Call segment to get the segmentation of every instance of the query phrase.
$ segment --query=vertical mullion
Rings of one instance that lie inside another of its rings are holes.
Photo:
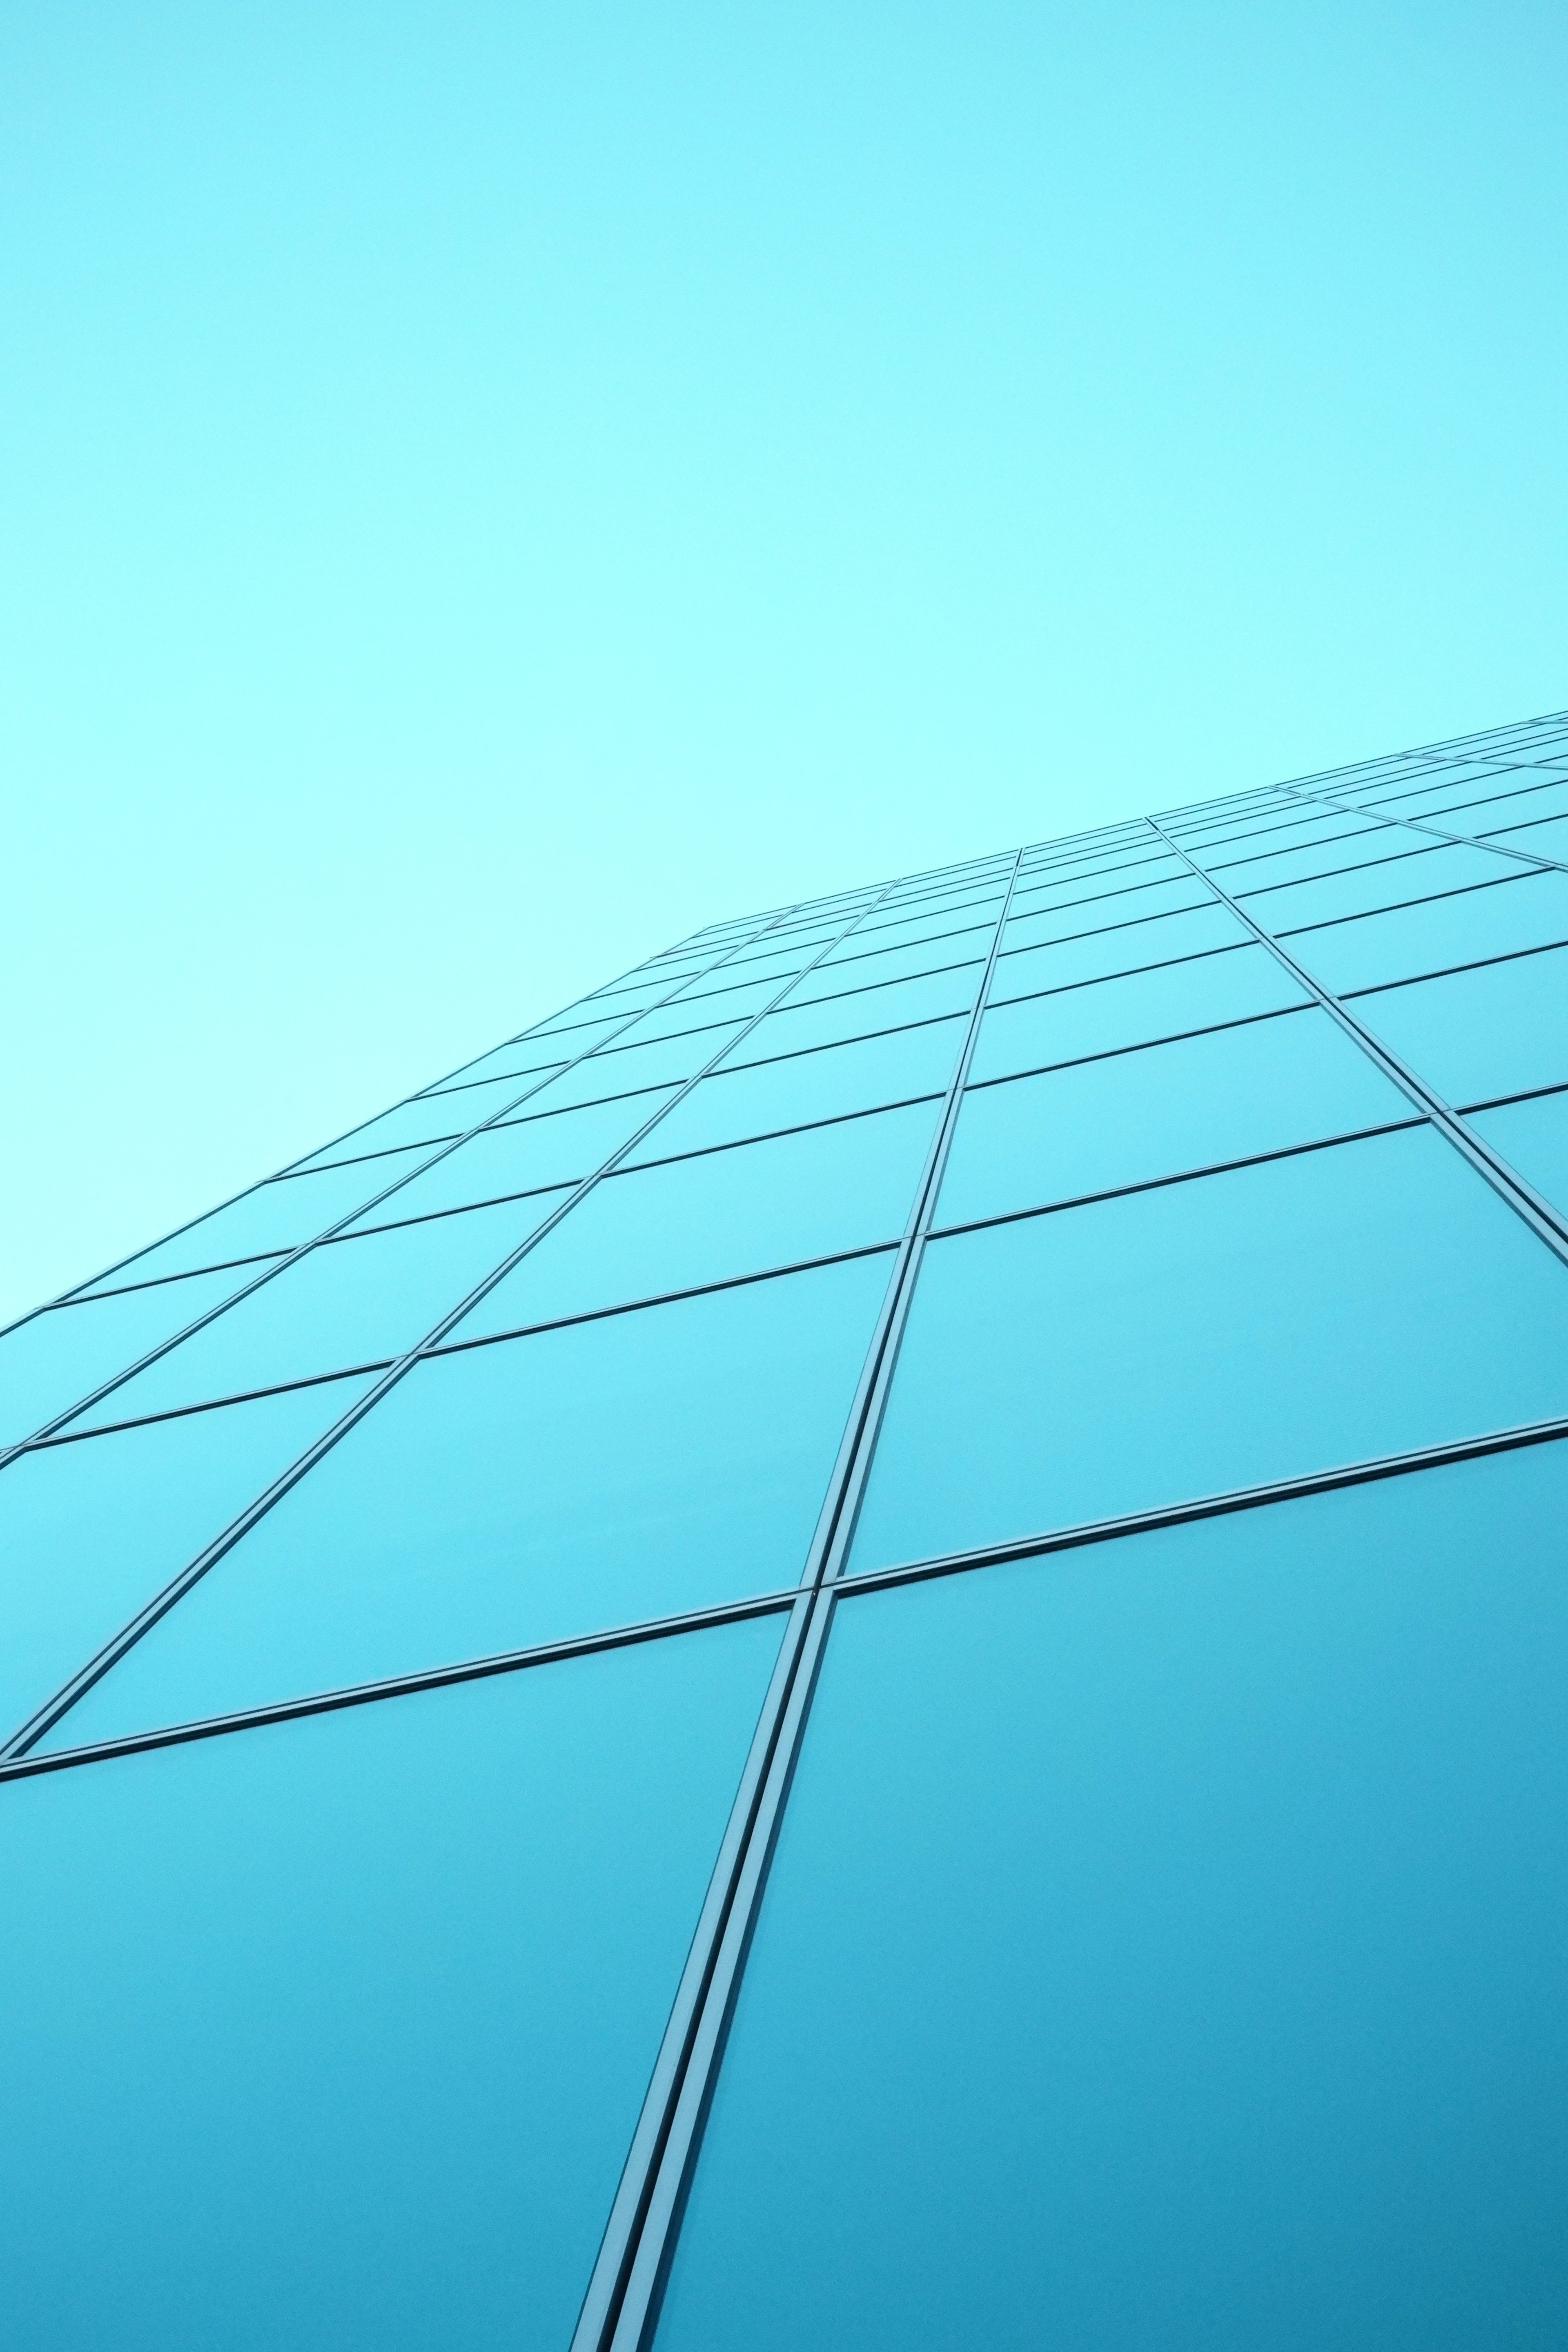
[[[1151,818],[1150,822],[1215,895],[1393,1083],[1396,1085],[1554,1254],[1568,1262],[1568,1221],[1511,1167],[1442,1097],[1374,1034],[1335,993],[1321,983],[1266,929]]]
[[[834,1591],[852,1537],[889,1386],[1019,872],[1023,850],[1015,856],[984,969],[857,1389],[773,1680],[574,2336],[572,2352],[633,2352],[651,2333],[804,1729],[831,1619]]]

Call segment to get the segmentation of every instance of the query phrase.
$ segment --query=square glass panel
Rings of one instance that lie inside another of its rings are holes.
[[[940,1107],[930,1101],[647,1166],[602,1180],[459,1325],[453,1338],[465,1340],[897,1239],[904,1231]]]
[[[392,1359],[415,1346],[566,1196],[548,1193],[321,1244],[113,1391],[84,1418],[83,1426],[100,1426]]]
[[[1325,2346],[1549,2348],[1560,2340],[1568,2031],[1560,1931],[1568,1903],[1568,1587],[1562,1542],[1568,1467],[1556,1446],[839,1603],[742,1990],[657,2336],[659,2352],[907,2352],[910,2346],[1321,2352]]]
[[[263,1182],[130,1260],[90,1287],[95,1294],[257,1257],[279,1254],[312,1240],[429,1158],[429,1147],[415,1147],[403,1154],[392,1154]]]
[[[79,1441],[58,1442],[20,1454],[0,1473],[0,1741],[8,1737],[350,1406],[367,1383],[360,1379],[322,1383],[209,1412],[189,1414]]]
[[[1256,889],[1240,898],[1246,912],[1274,936],[1300,927],[1408,904],[1475,885],[1510,878],[1506,862],[1486,849],[1420,844],[1420,837],[1406,835],[1405,854],[1320,878]]]
[[[795,1585],[801,1574],[887,1282],[888,1261],[870,1258],[426,1360],[403,1379],[62,1720],[47,1743],[53,1748],[542,1643]]]
[[[1410,1102],[1324,1012],[1311,1009],[1211,1032],[1191,1039],[1089,1061],[1050,1074],[970,1088],[963,1102],[938,1206],[939,1225],[974,1220],[1110,1189],[1415,1115]]]
[[[1073,940],[1030,948],[1005,945],[997,965],[994,996],[999,998],[1066,987],[1239,944],[1251,936],[1227,908],[1217,903],[1143,921],[1124,922]]]
[[[1422,905],[1283,935],[1284,944],[1324,985],[1340,994],[1568,939],[1568,875],[1525,875]]]
[[[0,1446],[25,1439],[255,1278],[255,1267],[239,1267],[109,1295],[37,1313],[0,1336]]]
[[[963,1016],[868,1039],[788,1055],[774,1062],[720,1069],[691,1090],[628,1158],[628,1167],[678,1150],[689,1150],[946,1090],[966,1031]]]
[[[506,2347],[556,2352],[569,2340],[741,1773],[779,1639],[772,1619],[41,1776],[4,1789],[0,1830],[8,1923],[0,1946],[0,2021],[8,2126],[0,2164],[0,2243],[9,2335],[18,2346],[114,2347],[117,2352],[344,2352],[344,2347]]]
[[[668,1088],[500,1124],[457,1148],[355,1223],[368,1226],[468,1206],[530,1192],[573,1185],[592,1173],[675,1091]]]
[[[854,1547],[856,1568],[942,1554],[1548,1418],[1568,1411],[1568,1270],[1450,1147],[1424,1127],[933,1242],[924,1259]]]
[[[895,982],[884,987],[865,987],[796,1009],[790,1004],[763,1018],[738,1047],[730,1066],[761,1061],[970,1011],[985,968],[978,961],[930,977]]]
[[[1568,1213],[1568,1091],[1562,1091],[1468,1114],[1468,1123],[1482,1135],[1536,1190],[1561,1210]]]
[[[998,993],[1006,984],[1006,966],[998,966],[992,1001],[982,1019],[971,1075],[975,1081],[1038,1068],[1303,1003],[1307,994],[1265,947],[1255,943],[1095,983],[1008,1002]]]
[[[1411,985],[1384,989],[1356,999],[1349,1009],[1450,1103],[1472,1102],[1568,1080],[1568,950],[1559,949],[1481,966]]]

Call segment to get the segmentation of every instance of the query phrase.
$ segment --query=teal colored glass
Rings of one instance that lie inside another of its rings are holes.
[[[255,1278],[256,1268],[241,1267],[203,1274],[41,1311],[0,1335],[0,1445],[14,1444],[27,1437]]]
[[[548,1193],[321,1244],[109,1395],[83,1419],[81,1426],[101,1426],[392,1359],[417,1343],[566,1196]]]
[[[1447,1101],[1459,1106],[1568,1080],[1568,949],[1556,949],[1459,971],[1408,986],[1385,988],[1355,999],[1351,1010]]]
[[[1215,856],[1199,861],[1230,895],[1239,897],[1263,888],[1309,879],[1367,864],[1380,864],[1401,853],[1398,846],[1401,837],[1375,819],[1352,817],[1344,819],[1342,828],[1300,846],[1268,847],[1237,856]]]
[[[679,1150],[692,1150],[943,1091],[950,1082],[965,1032],[965,1019],[962,1016],[731,1070],[724,1066],[686,1095],[628,1158],[628,1166]]]
[[[552,1081],[530,1100],[530,1110],[542,1113],[677,1084],[698,1073],[740,1033],[740,1024],[727,1022],[643,1045],[616,1046],[593,1055]]]
[[[934,1242],[926,1252],[852,1554],[857,1569],[947,1553],[1568,1413],[1568,1270],[1450,1147],[1425,1128],[1351,1143]]]
[[[503,1199],[515,1194],[572,1185],[593,1173],[674,1091],[668,1089],[503,1123],[468,1139],[355,1223],[374,1226]]]
[[[551,1054],[558,1060],[574,1056],[610,1034],[626,1016],[592,1019],[579,1024],[574,1017],[578,1008],[574,1007],[522,1037],[498,1047],[455,1072],[444,1083],[450,1085],[507,1075],[517,1066],[520,1056],[531,1063],[537,1055]]]
[[[428,1155],[428,1148],[415,1147],[406,1152],[266,1181],[125,1263],[91,1286],[94,1294],[278,1253],[312,1240],[360,1205],[394,1183],[404,1170],[418,1167]]]
[[[451,1091],[412,1098],[321,1150],[299,1165],[312,1168],[415,1144],[431,1145],[469,1131],[521,1097],[536,1090],[543,1081],[544,1072],[503,1077]]]
[[[658,2352],[900,2352],[1067,2346],[1125,2352],[1422,2346],[1424,2352],[1552,2352],[1561,2342],[1568,2008],[1562,1999],[1562,1922],[1568,1909],[1568,1591],[1562,1541],[1568,1469],[1557,1445],[839,1603],[742,1990],[657,2336]]]
[[[1306,926],[1406,906],[1477,885],[1510,878],[1510,864],[1490,850],[1423,843],[1420,835],[1405,835],[1405,853],[1342,873],[1251,891],[1239,898],[1245,911],[1274,936]]]
[[[700,999],[683,996],[641,1017],[625,1034],[625,1045],[638,1047],[665,1038],[684,1037],[722,1023],[739,1022],[764,1010],[777,994],[782,983],[776,976],[757,981],[741,982]]]
[[[926,973],[985,958],[994,926],[988,921],[980,925],[964,925],[894,948],[868,949],[857,936],[836,956],[824,962],[795,989],[786,1002],[793,1006],[889,982],[919,978]]]
[[[0,1740],[31,1715],[349,1407],[367,1384],[363,1379],[326,1382],[213,1412],[183,1415],[79,1441],[58,1442],[24,1453],[0,1472]]]
[[[507,1092],[522,1092],[531,1080],[536,1080],[560,1067],[564,1057],[558,1045],[520,1044],[509,1066],[490,1073],[461,1072],[424,1090],[420,1098],[428,1100],[449,1097],[456,1102],[460,1098],[476,1104],[475,1119],[487,1115],[487,1108],[505,1099]]]
[[[978,1081],[1036,1069],[1308,1003],[1306,993],[1263,945],[1251,945],[1213,953],[1095,983],[1010,1001],[1011,971],[999,961],[989,1006],[982,1020],[970,1076]]]
[[[1547,820],[1531,820],[1489,833],[1487,837],[1521,850],[1568,863],[1568,814]]]
[[[1067,940],[1031,947],[1018,944],[1010,922],[997,965],[995,989],[1007,996],[1071,986],[1236,945],[1249,938],[1240,922],[1224,907],[1216,903],[1141,921],[1126,921]]]
[[[1213,903],[1212,894],[1203,881],[1185,869],[1173,877],[1132,887],[1114,887],[1070,896],[1050,904],[1032,903],[1023,893],[1015,898],[1005,936],[1005,950],[1072,940],[1089,932],[1142,922],[1165,914],[1184,912]]]
[[[498,1653],[794,1586],[800,1578],[889,1272],[886,1258],[870,1258],[431,1359],[410,1372],[64,1717],[47,1743],[54,1748]]]
[[[1310,1009],[1079,1064],[1043,1076],[1004,1081],[969,1089],[963,1105],[938,1204],[937,1223],[944,1226],[1062,1201],[1416,1115],[1411,1103],[1324,1013]]]
[[[1283,935],[1283,944],[1322,984],[1342,994],[1568,939],[1568,875],[1519,873],[1517,877],[1394,911]]]
[[[0,2166],[0,2246],[9,2337],[19,2346],[114,2346],[117,2352],[343,2352],[343,2347],[561,2348],[569,2339],[748,1749],[780,1635],[773,1618],[47,1775],[4,1789],[0,1830],[8,1927],[0,1944],[0,2025],[8,2123]]]
[[[1472,834],[1490,830],[1494,824],[1535,814],[1547,817],[1568,810],[1568,782],[1557,781],[1530,782],[1529,772],[1513,771],[1499,774],[1484,782],[1471,781],[1458,790],[1449,789],[1400,802],[1401,812],[1420,815],[1452,830]]]
[[[1506,1158],[1527,1181],[1561,1210],[1568,1211],[1568,1090],[1469,1113],[1468,1124]]]
[[[954,969],[881,986],[860,986],[848,992],[795,1007],[791,1001],[762,1021],[736,1047],[730,1066],[754,1063],[970,1011],[984,971],[984,961],[971,961]]]
[[[907,901],[891,900],[857,927],[851,937],[868,943],[885,940],[889,944],[919,936],[936,935],[960,919],[976,923],[999,914],[1005,895],[1001,888],[989,884],[983,887]]]
[[[454,1339],[464,1340],[898,1239],[904,1232],[933,1132],[939,1104],[929,1101],[649,1166],[604,1179],[458,1325]]]

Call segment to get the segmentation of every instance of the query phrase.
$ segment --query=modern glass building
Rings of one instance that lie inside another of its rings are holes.
[[[1066,2352],[1561,2347],[1568,2315],[1568,714],[706,929],[17,1324],[0,1339],[0,2325],[18,2352],[289,2347],[1060,2347]]]

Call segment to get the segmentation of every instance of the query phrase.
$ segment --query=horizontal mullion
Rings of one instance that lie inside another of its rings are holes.
[[[1351,923],[1373,921],[1392,914],[1528,882],[1530,876],[1510,871],[1489,880],[1467,884],[1410,898],[1401,899],[1310,922],[1291,924],[1272,934],[1281,940],[1302,938],[1309,934],[1337,929]]]
[[[1126,1056],[1263,1022],[1296,1016],[1318,1009],[1305,998],[1300,1003],[1271,1007],[1191,1028],[1098,1048],[1090,1052],[970,1081],[964,1092],[973,1093],[1078,1067],[1098,1061]],[[1010,1003],[1028,1003],[1035,999],[1006,1000]]]
[[[1468,1118],[1472,1113],[1508,1107],[1514,1104],[1545,1098],[1556,1094],[1568,1093],[1568,1078],[1481,1099],[1470,1100],[1456,1107],[1459,1116]]]
[[[987,1016],[1007,1006],[1038,1002],[1047,997],[1065,994],[1120,980],[1131,978],[1220,955],[1232,954],[1259,943],[1245,936],[1236,941],[1146,963],[1131,966],[1042,989],[1031,990],[1016,997],[992,997],[985,1009]]]
[[[1339,992],[1342,1002],[1349,1002],[1434,980],[1555,951],[1568,946],[1568,939],[1559,939],[1516,950],[1413,973],[1400,978]]]

